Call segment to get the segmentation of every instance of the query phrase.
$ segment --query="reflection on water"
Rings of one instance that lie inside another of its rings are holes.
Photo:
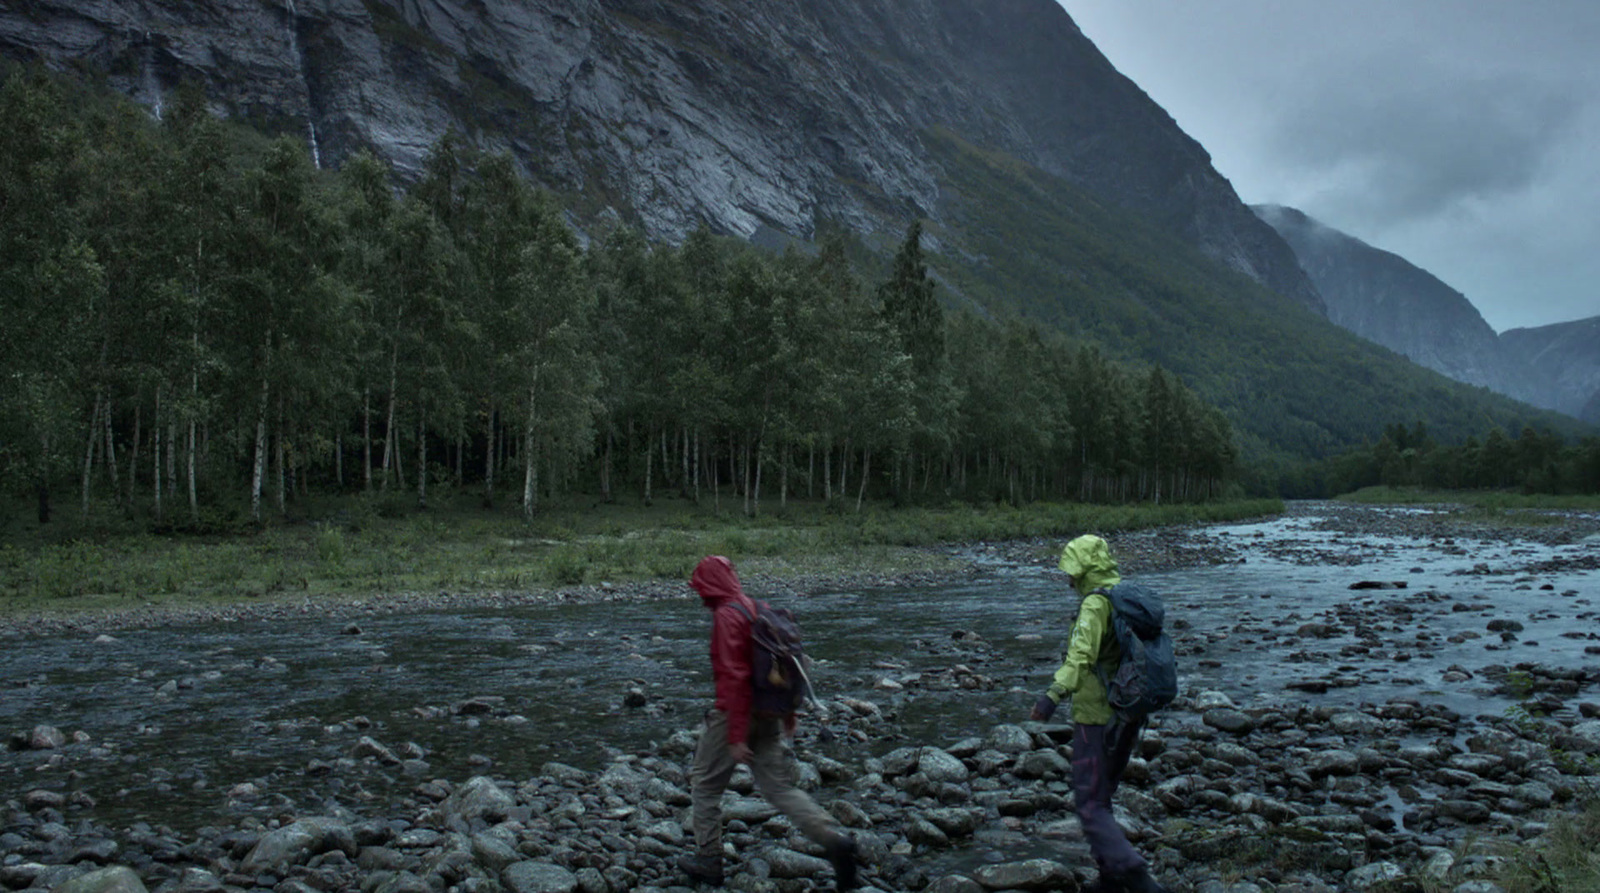
[[[124,631],[109,643],[87,637],[8,641],[0,656],[0,730],[18,731],[43,723],[86,734],[107,753],[85,777],[103,818],[193,828],[263,804],[229,796],[236,784],[253,781],[270,806],[284,797],[306,809],[326,798],[373,815],[429,777],[459,779],[481,772],[525,778],[550,759],[596,768],[613,752],[644,749],[693,724],[710,699],[706,612],[685,588],[685,598],[635,603],[340,615]],[[1222,690],[1244,704],[1259,696],[1320,703],[1379,703],[1398,695],[1445,703],[1466,715],[1501,712],[1510,702],[1484,694],[1481,680],[1449,685],[1440,678],[1453,664],[1475,675],[1486,665],[1532,661],[1581,667],[1586,643],[1560,634],[1593,627],[1593,579],[1579,571],[1561,578],[1472,572],[1480,564],[1499,570],[1600,548],[1594,540],[1565,547],[1466,540],[1444,542],[1330,533],[1300,518],[1217,529],[1244,562],[1147,576],[1167,596],[1169,622],[1179,620],[1185,688]],[[798,604],[824,698],[852,694],[888,704],[903,723],[906,740],[872,744],[878,750],[913,742],[947,744],[1022,717],[1054,668],[1075,601],[1054,571],[993,564],[972,580],[941,587],[817,593]],[[393,749],[414,741],[427,762],[388,772],[322,774],[318,767],[346,757],[363,734]],[[998,683],[992,690],[888,691],[877,685],[945,671],[958,659]],[[48,752],[21,752],[0,757],[0,798],[10,798],[60,775],[34,772]],[[1287,683],[1316,678],[1357,679],[1359,684],[1313,695],[1284,689]],[[1524,626],[1513,643],[1484,630],[1491,618],[1513,618]],[[1314,566],[1269,555],[1264,545],[1288,538]],[[651,694],[646,709],[623,708],[623,693],[636,684]],[[1291,636],[1310,621],[1340,629],[1329,639]],[[1405,581],[1406,589],[1351,591],[1352,582]],[[951,634],[975,631],[987,644],[953,650]],[[476,697],[494,709],[480,714],[449,709]]]

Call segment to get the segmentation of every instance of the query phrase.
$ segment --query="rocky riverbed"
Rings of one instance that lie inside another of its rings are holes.
[[[1594,797],[1600,764],[1600,636],[1592,603],[1600,521],[1581,515],[1541,523],[1462,526],[1447,513],[1318,505],[1290,507],[1295,526],[1189,527],[1111,537],[1125,569],[1166,581],[1177,595],[1224,580],[1241,591],[1213,615],[1171,610],[1173,633],[1191,681],[1177,703],[1155,719],[1117,797],[1121,822],[1173,890],[1217,893],[1367,890],[1489,893],[1492,868],[1513,847],[1539,846],[1552,821]],[[680,888],[672,860],[687,849],[688,767],[704,676],[674,670],[667,653],[705,661],[693,629],[682,643],[618,633],[622,657],[659,670],[611,688],[603,722],[655,724],[663,733],[592,760],[550,759],[514,772],[512,754],[491,751],[447,759],[448,737],[539,723],[516,697],[491,692],[413,707],[442,737],[405,738],[391,715],[321,716],[288,737],[295,764],[285,775],[232,777],[224,757],[202,774],[164,757],[160,731],[133,744],[41,717],[16,729],[0,765],[0,889],[219,891],[609,891]],[[865,882],[878,890],[1077,890],[1094,877],[1069,804],[1067,726],[1015,722],[1050,670],[1041,633],[1019,625],[1048,604],[1051,542],[964,545],[971,568],[953,580],[746,580],[753,593],[778,600],[814,598],[818,618],[830,600],[810,593],[946,588],[943,616],[868,657],[827,656],[835,669],[820,710],[805,722],[795,747],[798,778],[862,843]],[[726,801],[731,889],[796,893],[832,885],[822,854],[760,800],[742,769]],[[534,613],[573,604],[657,605],[662,617],[684,609],[681,585],[455,598],[433,594],[341,608],[324,619],[349,638],[394,612],[513,608]],[[13,652],[50,637],[91,644],[155,626],[251,622],[268,629],[314,608],[257,605],[218,617],[137,615],[14,623],[0,638]],[[199,822],[128,818],[122,798],[159,797],[176,789],[215,805]],[[996,574],[1020,592],[1004,624],[982,625],[993,605],[957,614],[964,586],[981,587]],[[234,667],[220,663],[187,679],[148,679],[151,698],[181,699]],[[1273,562],[1302,570],[1273,590],[1244,572]],[[1348,594],[1291,603],[1289,589],[1304,583]],[[53,680],[7,679],[17,697]],[[246,671],[271,679],[284,670],[256,660]],[[282,724],[250,724],[263,737],[286,734]],[[242,741],[232,750],[240,764],[257,755]]]

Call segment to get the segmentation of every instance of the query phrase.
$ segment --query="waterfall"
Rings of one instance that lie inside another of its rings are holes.
[[[308,138],[313,162],[316,168],[321,169],[320,148],[314,118],[309,81],[305,78],[305,65],[303,56],[298,43],[297,24],[298,15],[295,0],[285,0],[288,14],[287,35],[291,54],[306,90],[306,118]]]
[[[162,120],[163,110],[163,96],[160,83],[155,73],[155,51],[153,46],[150,42],[150,33],[146,32],[146,46],[141,91],[151,103],[154,117],[158,121]]]

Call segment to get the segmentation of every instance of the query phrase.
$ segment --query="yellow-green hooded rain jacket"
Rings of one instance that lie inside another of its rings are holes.
[[[1046,694],[1058,703],[1066,696],[1072,697],[1072,718],[1078,724],[1105,725],[1114,718],[1104,686],[1094,668],[1097,663],[1102,665],[1107,676],[1114,672],[1120,659],[1120,649],[1114,637],[1107,637],[1111,612],[1110,599],[1094,590],[1112,587],[1120,581],[1116,563],[1106,542],[1098,536],[1082,535],[1065,544],[1059,567],[1071,577],[1078,592],[1084,596],[1071,632],[1064,660]]]

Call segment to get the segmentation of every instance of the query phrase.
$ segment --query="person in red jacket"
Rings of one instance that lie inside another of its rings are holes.
[[[723,556],[710,556],[699,562],[689,583],[712,613],[710,653],[715,687],[715,706],[706,713],[691,769],[693,825],[696,853],[679,858],[678,865],[693,881],[721,885],[723,878],[721,799],[737,763],[747,763],[762,795],[783,813],[811,840],[823,847],[835,871],[838,890],[853,890],[857,884],[856,842],[804,792],[795,788],[783,739],[792,735],[796,724],[795,714],[770,714],[753,709],[751,618],[755,616],[756,605],[743,591],[730,561]]]

